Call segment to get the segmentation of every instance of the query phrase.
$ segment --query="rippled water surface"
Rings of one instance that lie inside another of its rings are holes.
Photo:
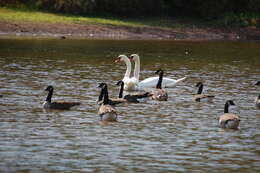
[[[21,40],[1,39],[0,44],[0,107],[0,172],[171,172],[260,172],[260,110],[255,109],[254,100],[260,92],[260,88],[253,84],[260,79],[260,42],[185,42],[163,41],[131,41],[65,40],[31,39]],[[165,102],[159,102],[151,100],[144,100],[139,104],[128,104],[117,106],[119,114],[118,123],[101,124],[98,118],[96,101],[99,93],[97,86],[100,82],[108,83],[110,96],[117,97],[118,89],[115,84],[118,80],[122,79],[126,69],[123,63],[114,63],[114,58],[121,54],[129,54],[138,53],[141,58],[141,79],[155,75],[154,71],[160,68],[165,70],[165,76],[176,79],[185,76],[189,76],[188,80],[174,88],[168,88],[169,100]],[[237,106],[230,109],[241,117],[241,122],[239,130],[223,130],[218,127],[218,118],[223,112],[224,102],[228,99],[233,99]],[[55,87],[53,99],[57,101],[80,101],[81,105],[69,111],[44,111],[41,106],[47,94],[44,90],[48,84]],[[195,103],[191,101],[192,96],[197,90],[194,85],[199,81],[203,81],[205,85],[205,92],[216,96],[214,103]]]

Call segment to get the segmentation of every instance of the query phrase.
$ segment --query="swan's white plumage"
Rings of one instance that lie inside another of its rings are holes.
[[[143,80],[139,82],[140,64],[140,59],[138,55],[136,54],[132,54],[131,57],[131,59],[135,62],[134,77],[131,78],[134,83],[135,81],[135,86],[134,90],[148,88],[155,88],[157,83],[158,83],[159,77],[150,77]],[[186,77],[176,80],[163,77],[162,87],[173,87],[177,85],[179,83],[185,80],[188,77]]]
[[[124,86],[124,90],[131,91],[131,90],[135,90],[136,87],[136,83],[135,79],[131,78],[130,79],[131,67],[131,63],[127,56],[125,55],[119,55],[118,58],[119,59],[115,62],[120,61],[124,61],[127,67],[126,72],[123,79],[121,80],[123,81],[125,85]]]
[[[127,56],[125,55],[119,55],[117,61],[124,61],[127,67],[125,75],[123,79],[121,80],[125,83],[124,87],[124,90],[128,91],[132,91],[147,88],[155,88],[157,83],[158,83],[159,77],[150,77],[143,80],[139,82],[140,66],[140,59],[138,55],[136,54],[132,54],[131,56],[133,61],[135,62],[134,75],[134,76],[130,78],[131,68],[131,63]],[[173,87],[175,86],[186,79],[188,77],[184,77],[176,80],[175,79],[167,78],[163,77],[162,87]]]
[[[158,82],[159,77],[150,77],[148,78],[147,78],[139,82],[138,85],[139,88],[151,88],[155,87]],[[168,78],[163,78],[162,87],[173,87],[175,86],[180,82],[184,81],[187,77],[186,77],[176,80]]]

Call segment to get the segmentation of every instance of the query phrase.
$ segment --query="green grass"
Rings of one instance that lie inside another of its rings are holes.
[[[34,11],[26,10],[21,10],[5,8],[0,7],[0,21],[19,22],[25,23],[28,22],[36,22],[43,23],[41,22],[48,23],[57,23],[76,24],[74,23],[81,24],[105,24],[114,25],[133,26],[141,26],[142,24],[140,23],[115,19],[109,19],[93,17],[88,17],[78,16],[59,14],[55,14],[51,13]]]
[[[143,17],[137,18],[118,18],[108,17],[110,18],[91,17],[77,16],[73,15],[59,14],[44,12],[35,11],[26,9],[15,9],[0,7],[0,21],[4,21],[20,23],[31,23],[29,22],[38,23],[54,23],[77,24],[102,24],[106,25],[125,26],[139,27],[148,26],[153,26],[173,28],[179,28],[192,27],[200,24],[202,22],[196,20],[176,19],[165,17],[159,17],[141,18]]]
[[[111,17],[107,18],[95,17],[88,17],[71,15],[42,12],[32,10],[24,9],[16,9],[0,7],[0,21],[4,21],[20,23],[54,23],[77,24],[101,24],[105,25],[126,26],[138,27],[149,26],[155,26],[171,28],[180,29],[186,28],[190,28],[219,27],[240,27],[253,26],[260,27],[260,16],[258,15],[240,14],[242,15],[227,15],[219,19],[206,21],[205,20],[186,18],[170,18],[166,17],[136,18],[131,19],[127,18],[115,18]]]

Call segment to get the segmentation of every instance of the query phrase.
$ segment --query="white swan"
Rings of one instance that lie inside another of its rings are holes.
[[[115,61],[115,62],[124,61],[127,67],[126,72],[123,79],[122,80],[124,83],[124,90],[130,91],[135,90],[136,86],[136,82],[134,78],[130,78],[131,68],[131,63],[127,56],[125,55],[119,55]]]
[[[139,82],[140,64],[140,60],[139,55],[135,54],[133,54],[130,56],[130,60],[135,62],[134,75],[135,76],[131,78],[131,81],[135,83],[135,90],[137,89],[148,88],[152,88],[156,87],[157,82],[158,84],[159,77],[150,77],[143,80]],[[168,78],[163,78],[162,87],[173,87],[177,85],[179,83],[185,80],[188,77],[184,77],[176,80]]]

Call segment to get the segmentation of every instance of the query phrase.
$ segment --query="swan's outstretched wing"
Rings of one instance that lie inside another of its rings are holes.
[[[147,78],[139,82],[138,85],[139,88],[155,88],[157,83],[158,83],[158,81],[159,77],[149,77],[151,78]],[[175,86],[180,82],[184,81],[187,77],[183,77],[185,78],[181,78],[177,80],[172,79],[168,78],[163,78],[162,87],[173,87]]]

